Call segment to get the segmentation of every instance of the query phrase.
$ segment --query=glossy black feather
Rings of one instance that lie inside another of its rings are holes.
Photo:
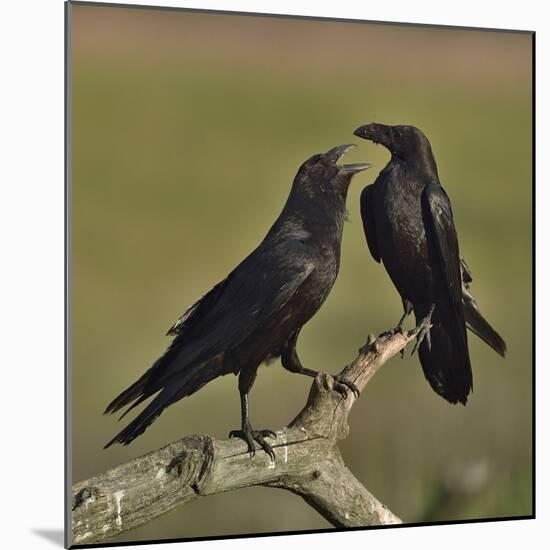
[[[437,295],[436,307],[432,319],[432,348],[428,349],[427,343],[423,342],[418,349],[425,376],[436,391],[451,402],[464,402],[473,385],[462,300],[462,283],[458,242],[450,202],[447,195],[440,184],[432,183],[425,186],[421,195],[422,215]]]
[[[506,357],[507,347],[505,342],[502,338],[483,316],[480,311],[477,303],[470,290],[470,285],[473,281],[471,272],[464,259],[461,257],[462,285],[462,299],[465,319],[467,327],[470,330],[480,338],[502,357]]]
[[[376,206],[374,194],[375,194],[375,187],[371,185],[364,188],[361,193],[360,200],[360,209],[364,232],[371,255],[379,263],[381,260],[377,245],[377,238],[375,216],[372,206]]]

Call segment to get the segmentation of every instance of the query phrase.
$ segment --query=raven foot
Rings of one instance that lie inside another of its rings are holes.
[[[409,315],[412,313],[413,309],[412,303],[407,300],[408,299],[403,299],[403,304],[404,312],[399,320],[397,325],[393,328],[381,334],[381,336],[390,337],[395,336],[393,335],[398,334],[404,335],[403,325]]]
[[[371,333],[369,333],[366,343],[358,350],[360,354],[366,354],[372,350],[377,351],[378,341],[378,339]]]
[[[232,430],[229,434],[230,438],[236,437],[242,439],[247,443],[251,458],[255,455],[256,448],[254,442],[257,442],[260,446],[270,457],[272,461],[275,461],[275,455],[271,445],[266,442],[264,438],[267,437],[277,438],[276,433],[269,429],[261,430],[254,430],[249,426],[239,430]]]
[[[388,338],[393,336],[397,334],[401,334],[401,335],[405,334],[403,329],[402,324],[398,324],[397,326],[381,333],[378,337],[384,338]]]
[[[414,330],[416,334],[416,341],[411,354],[412,355],[416,352],[420,344],[425,340],[429,351],[431,348],[431,336],[430,331],[432,327],[432,314],[435,306],[431,308],[431,309],[428,315],[424,317]]]
[[[390,338],[398,334],[404,335],[405,333],[401,321],[397,326],[384,332],[379,335],[379,337],[384,338]],[[403,349],[399,352],[402,360],[404,357],[404,349]]]
[[[339,393],[340,393],[343,399],[347,399],[348,395],[348,391],[352,392],[357,399],[361,393],[355,384],[339,374],[340,375],[333,376],[335,382],[333,389]]]

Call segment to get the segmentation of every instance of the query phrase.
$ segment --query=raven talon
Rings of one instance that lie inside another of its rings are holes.
[[[365,355],[371,351],[374,344],[376,343],[377,339],[372,333],[369,333],[366,341],[364,345],[359,348],[358,352],[361,354]]]
[[[244,440],[247,444],[250,455],[250,458],[254,458],[256,450],[254,442],[258,443],[263,450],[269,455],[271,460],[275,462],[275,455],[271,445],[270,445],[265,441],[264,437],[270,437],[275,438],[277,437],[275,432],[269,429],[259,430],[246,429],[244,430],[232,430],[229,434],[229,438],[238,438]]]
[[[243,440],[247,443],[248,451],[250,454],[250,458],[253,458],[255,455],[255,451],[256,451],[251,431],[247,430],[248,431],[242,430],[232,430],[229,434],[229,438],[238,438]]]
[[[420,324],[417,328],[416,341],[412,351],[411,356],[416,352],[421,343],[425,340],[429,351],[431,348],[431,336],[430,331],[433,325],[431,323],[431,318],[427,316]]]
[[[348,393],[348,389],[354,394],[355,398],[359,398],[360,392],[356,385],[352,382],[340,375],[336,375],[334,378],[335,382],[334,386],[334,390],[341,394],[344,400],[347,399]]]
[[[404,335],[404,330],[402,326],[401,325],[397,325],[397,326],[381,333],[379,336],[381,338],[390,338],[398,334]]]
[[[346,400],[348,395],[347,388],[347,386],[336,381],[335,382],[333,388],[336,392],[340,394],[343,399]]]

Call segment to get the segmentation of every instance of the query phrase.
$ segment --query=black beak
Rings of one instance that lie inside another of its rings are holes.
[[[339,173],[348,174],[350,173],[353,174],[363,171],[371,167],[371,163],[353,163],[349,164],[346,164],[339,167]]]
[[[325,153],[325,159],[332,163],[336,164],[340,159],[343,155],[356,146],[355,144],[345,144],[334,147]]]
[[[325,159],[329,160],[329,162],[336,164],[340,160],[343,155],[356,146],[355,144],[346,144],[337,146],[329,150],[325,155]],[[372,165],[368,163],[353,163],[351,164],[346,164],[338,167],[339,173],[344,174],[354,174],[367,169]]]
[[[372,123],[358,127],[353,134],[361,138],[369,140],[375,143],[379,143],[387,147],[389,147],[391,140],[391,128],[383,124],[373,123]]]

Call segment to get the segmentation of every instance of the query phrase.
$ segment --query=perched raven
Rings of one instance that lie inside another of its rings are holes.
[[[404,313],[394,331],[400,331],[407,316],[414,310],[419,332],[413,353],[418,346],[420,360],[425,376],[434,390],[451,403],[465,403],[473,385],[466,330],[467,326],[503,357],[506,351],[506,344],[482,316],[469,290],[471,274],[465,262],[460,258],[458,241],[449,198],[440,183],[436,164],[429,141],[418,128],[403,125],[394,126],[372,123],[356,128],[355,135],[385,146],[391,153],[391,160],[380,173],[374,184],[367,186],[361,193],[361,213],[368,246],[376,262],[382,261],[403,302]]]
[[[354,145],[340,145],[310,158],[300,167],[283,210],[259,246],[226,277],[186,311],[167,333],[175,337],[168,349],[143,376],[111,402],[104,413],[113,413],[131,404],[124,414],[153,395],[158,394],[132,422],[109,442],[106,447],[114,443],[128,444],[141,434],[169,405],[195,392],[213,379],[230,373],[239,374],[242,427],[229,435],[244,439],[253,455],[255,440],[273,459],[274,453],[264,437],[277,437],[271,430],[253,430],[249,418],[248,395],[261,363],[280,356],[283,367],[290,371],[314,377],[318,372],[302,367],[296,352],[296,342],[301,328],[316,313],[327,297],[338,275],[343,226],[346,214],[346,196],[353,175],[370,167],[365,163],[337,165],[338,160]],[[337,377],[335,388],[346,398],[348,389],[358,391],[351,382]]]

